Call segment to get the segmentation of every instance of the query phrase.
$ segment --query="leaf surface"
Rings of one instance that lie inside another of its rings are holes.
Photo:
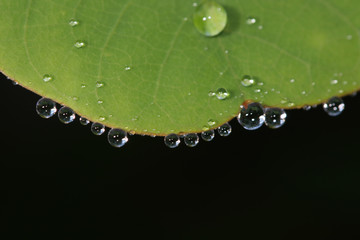
[[[285,108],[298,108],[323,102],[333,96],[343,96],[359,89],[360,53],[360,16],[358,12],[360,0],[267,0],[246,1],[234,0],[217,0],[227,12],[227,25],[222,33],[214,37],[205,37],[195,29],[192,19],[198,2],[186,0],[126,0],[116,1],[94,0],[0,0],[0,69],[9,77],[34,92],[70,107],[77,113],[95,122],[137,133],[161,135],[184,132],[199,132],[207,128],[214,128],[226,122],[238,114],[240,105],[247,100],[257,101],[264,105]],[[220,88],[226,89],[231,95],[222,101],[208,94]],[[250,86],[243,86],[242,78],[249,75],[255,82]]]

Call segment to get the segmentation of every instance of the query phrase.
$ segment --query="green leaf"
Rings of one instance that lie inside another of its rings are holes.
[[[298,108],[323,102],[333,96],[342,96],[359,89],[360,53],[360,16],[358,12],[360,0],[267,0],[248,1],[232,0],[218,0],[228,14],[226,28],[216,37],[207,37],[199,33],[193,22],[194,13],[200,3],[187,0],[126,0],[116,1],[94,0],[90,1],[72,0],[0,0],[0,67],[5,74],[30,90],[70,107],[77,113],[95,122],[100,121],[106,125],[140,133],[161,135],[184,132],[199,132],[209,127],[214,128],[229,120],[238,114],[240,105],[247,100],[257,101],[265,105],[286,108]],[[221,100],[208,93],[223,88],[230,95]]]

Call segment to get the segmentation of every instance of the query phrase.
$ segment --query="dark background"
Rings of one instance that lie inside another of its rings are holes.
[[[234,132],[228,137],[217,136],[210,144],[202,141],[194,148],[187,148],[183,143],[176,149],[168,149],[161,138],[131,136],[126,146],[118,150],[107,143],[106,134],[97,137],[90,132],[90,125],[83,126],[77,121],[68,125],[61,124],[56,117],[49,119],[41,119],[35,111],[35,103],[40,97],[19,86],[15,86],[2,75],[0,85],[1,118],[0,203],[0,231],[3,236],[10,233],[5,239],[16,239],[19,234],[23,239],[44,236],[48,239],[81,239],[88,236],[98,239],[136,239],[261,239],[272,237],[279,239],[328,239],[332,236],[341,239],[359,239],[360,188],[359,127],[360,96],[344,98],[346,109],[339,117],[330,117],[319,107],[310,111],[298,110],[288,111],[288,118],[285,126],[277,130],[271,130],[264,127],[256,131],[245,131],[234,119],[231,123]]]

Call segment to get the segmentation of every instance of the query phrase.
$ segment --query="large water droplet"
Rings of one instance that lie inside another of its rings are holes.
[[[244,75],[241,81],[241,84],[246,87],[253,86],[255,84],[255,80],[250,76],[248,75]]]
[[[85,126],[89,124],[91,122],[89,120],[83,117],[80,117],[79,120],[80,124],[84,125]]]
[[[227,23],[227,14],[225,9],[219,4],[214,1],[206,1],[198,6],[195,11],[193,18],[193,21],[196,28],[200,33],[208,37],[216,36],[221,33],[224,29]]]
[[[91,126],[91,132],[96,135],[98,135],[98,136],[103,134],[105,131],[105,126],[103,124],[94,122]]]
[[[270,128],[275,129],[280,127],[284,125],[287,115],[284,109],[276,108],[267,108],[265,112],[265,125],[269,127]]]
[[[224,88],[220,88],[218,89],[217,89],[215,94],[217,98],[217,99],[222,100],[223,100],[230,97],[230,95],[228,91]]]
[[[119,148],[125,145],[128,141],[127,133],[123,130],[121,129],[113,128],[108,132],[108,136],[107,136],[109,144],[114,147]]]
[[[76,41],[74,45],[75,48],[82,48],[86,46],[86,43],[83,41]]]
[[[49,82],[53,80],[54,78],[52,75],[48,74],[44,74],[43,77],[43,81],[45,82]]]
[[[191,147],[195,147],[199,142],[199,138],[197,134],[195,133],[189,133],[184,136],[184,142],[186,146]]]
[[[58,117],[61,122],[65,124],[68,124],[74,121],[75,117],[75,113],[74,112],[71,108],[64,106],[62,107],[61,107],[58,113]]]
[[[178,135],[173,133],[171,134],[170,134],[165,137],[164,138],[164,142],[166,146],[170,148],[174,148],[178,147],[180,143],[180,139]]]
[[[74,27],[78,25],[79,23],[79,21],[75,19],[70,19],[69,23],[68,24],[72,27]]]
[[[208,142],[212,140],[215,136],[215,134],[214,130],[208,130],[206,131],[205,131],[201,133],[201,137],[204,141],[208,141]]]
[[[345,108],[345,105],[342,99],[338,97],[332,97],[332,98],[327,101],[327,102],[323,104],[323,108],[326,113],[330,116],[337,116],[341,114]]]
[[[51,117],[57,112],[56,103],[50,99],[46,98],[40,98],[36,104],[36,111],[42,118],[46,118],[46,119]]]
[[[220,136],[224,137],[229,136],[232,130],[232,128],[230,124],[228,123],[226,123],[224,124],[217,129]]]
[[[261,127],[263,124],[265,120],[264,111],[262,106],[258,103],[251,103],[246,107],[242,107],[241,111],[237,117],[238,121],[245,129],[250,130],[255,130]]]

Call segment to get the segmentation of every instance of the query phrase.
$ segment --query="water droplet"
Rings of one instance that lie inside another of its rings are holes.
[[[77,101],[79,100],[79,97],[75,96],[74,97],[73,95],[72,100]]]
[[[19,85],[19,83],[13,80],[10,80],[13,85],[15,86]]]
[[[260,93],[261,91],[261,89],[255,89],[254,92],[256,93]]]
[[[83,117],[80,117],[79,120],[80,124],[85,126],[89,124],[91,122],[89,120]]]
[[[127,71],[131,70],[131,67],[129,66],[125,66],[124,70]]]
[[[336,116],[340,115],[343,111],[345,107],[345,105],[342,99],[338,97],[332,97],[332,98],[327,101],[327,102],[323,104],[323,108],[326,113],[330,116]]]
[[[203,140],[208,142],[212,140],[215,136],[215,131],[213,130],[209,130],[205,131],[201,133],[201,137]]]
[[[216,121],[212,119],[209,119],[207,122],[208,125],[210,126],[214,126],[216,123]]]
[[[99,116],[98,120],[101,121],[101,122],[106,120],[106,117],[102,116]]]
[[[36,111],[42,118],[46,118],[46,119],[51,117],[57,112],[56,103],[50,99],[46,98],[40,98],[36,104]]]
[[[243,107],[237,117],[238,122],[246,129],[249,130],[255,130],[261,127],[263,124],[265,120],[264,111],[262,106],[258,103],[249,103],[247,107]]]
[[[104,125],[100,123],[94,122],[91,126],[91,132],[96,135],[98,135],[98,136],[103,134],[105,131],[105,127]]]
[[[353,36],[351,35],[347,35],[346,38],[348,40],[352,40]]]
[[[212,91],[209,91],[208,96],[210,96],[211,97],[216,95],[216,93]]]
[[[58,112],[58,117],[61,122],[65,124],[68,124],[74,121],[75,117],[75,113],[74,112],[71,108],[64,106],[63,107],[62,106]]]
[[[290,79],[290,83],[294,83],[295,81],[295,79]]]
[[[230,95],[228,91],[224,88],[220,88],[216,90],[216,95],[217,99],[222,100],[226,99],[226,98],[230,97]]]
[[[267,108],[265,112],[265,125],[269,127],[270,128],[275,129],[280,127],[284,125],[287,115],[284,109],[276,108]]]
[[[251,25],[255,24],[257,21],[258,20],[254,17],[248,17],[246,20],[246,24]]]
[[[85,84],[81,84],[81,88],[86,88],[87,85]]]
[[[103,104],[103,100],[100,99],[96,102],[99,104]]]
[[[178,147],[180,143],[180,139],[178,135],[173,133],[171,134],[170,134],[165,137],[164,138],[164,142],[166,146],[170,148],[174,148]]]
[[[108,132],[108,136],[107,136],[109,144],[114,147],[119,148],[125,145],[128,141],[127,133],[123,130],[121,129],[113,128]]]
[[[232,128],[230,124],[228,123],[223,124],[222,126],[218,127],[217,132],[218,130],[219,135],[223,137],[229,136],[232,130]]]
[[[331,86],[332,85],[334,85],[338,84],[338,80],[336,79],[334,79],[330,81]]]
[[[75,26],[79,25],[79,21],[75,19],[70,19],[69,23],[68,23],[71,27],[75,27]]]
[[[241,84],[246,87],[249,87],[254,85],[255,84],[255,80],[250,76],[248,75],[244,75],[241,81]]]
[[[97,81],[96,83],[96,87],[99,88],[103,87],[104,85],[104,83],[102,82]]]
[[[186,146],[191,147],[195,147],[199,142],[199,138],[197,134],[195,133],[189,133],[184,136],[184,142]]]
[[[307,111],[311,110],[312,106],[308,105],[304,105],[306,106],[303,106],[303,110]]]
[[[43,77],[43,81],[45,82],[49,82],[53,80],[54,78],[52,75],[48,74],[44,74]]]
[[[193,21],[196,28],[200,33],[208,37],[216,36],[221,33],[224,29],[226,25],[227,21],[227,14],[225,9],[219,4],[214,1],[206,1],[198,6],[195,11],[193,18]]]
[[[78,48],[82,48],[86,46],[86,43],[83,41],[76,41],[74,45],[74,47],[80,49]]]

